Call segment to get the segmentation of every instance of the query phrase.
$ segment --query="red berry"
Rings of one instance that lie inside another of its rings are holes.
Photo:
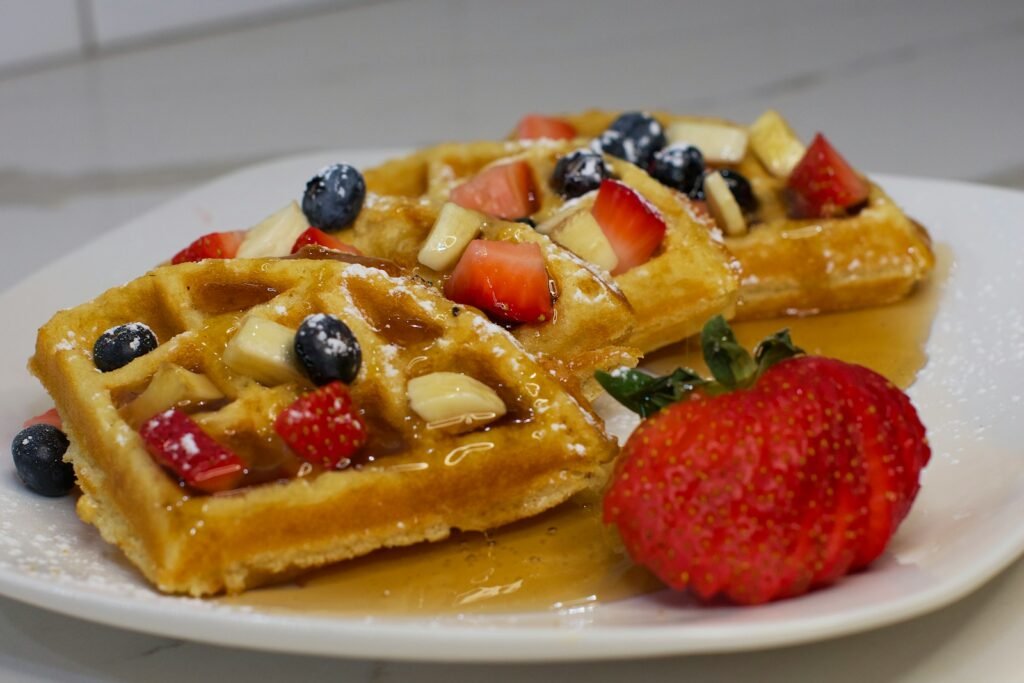
[[[454,188],[451,193],[451,200],[460,206],[505,219],[517,219],[529,216],[537,210],[538,205],[531,168],[524,160],[488,167],[466,182]]]
[[[178,477],[191,487],[210,493],[236,488],[245,472],[245,464],[239,456],[225,448],[208,435],[185,413],[177,409],[170,409],[154,416],[142,425],[140,433],[147,449],[157,462],[175,472]]]
[[[647,261],[662,243],[666,230],[665,222],[654,207],[628,186],[618,181],[606,179],[601,182],[592,211],[594,217],[609,241],[618,258],[618,264],[612,274],[617,275]]]
[[[234,258],[245,235],[245,231],[234,231],[232,232],[215,232],[200,237],[173,257],[172,264],[200,261],[208,258],[226,259]]]
[[[848,208],[862,203],[867,200],[870,186],[831,145],[823,135],[818,133],[802,158],[795,166],[788,179],[788,186],[794,193],[794,204],[797,214],[809,217],[827,217],[841,214]]]
[[[345,243],[333,236],[311,226],[297,238],[291,250],[292,255],[296,253],[304,247],[308,245],[321,246],[336,251],[357,255],[362,255],[360,251],[355,247],[349,244]]]
[[[300,397],[278,415],[275,421],[275,430],[298,456],[310,462],[329,468],[343,467],[348,464],[351,457],[366,443],[368,435],[366,425],[355,406],[347,388],[342,382],[336,381]]]
[[[62,421],[55,408],[51,408],[43,413],[27,420],[23,424],[23,428],[26,428],[36,424],[48,424],[57,428],[58,429],[62,429]]]
[[[556,140],[574,139],[577,135],[575,128],[569,123],[563,120],[538,114],[527,114],[518,123],[516,129],[516,137],[521,140],[549,139]]]
[[[536,323],[551,319],[553,309],[551,288],[540,246],[534,243],[515,243],[474,239],[468,246],[445,284],[444,294],[455,302],[476,306],[500,321],[516,323]]]
[[[802,593],[876,559],[910,508],[920,471],[930,457],[922,426],[904,394],[871,370],[831,359],[802,357],[782,361],[764,371],[752,388],[711,396],[699,391],[647,418],[627,441],[604,503],[605,520],[615,524],[631,556],[676,589],[690,588],[705,599],[721,594],[740,604],[754,604]]]

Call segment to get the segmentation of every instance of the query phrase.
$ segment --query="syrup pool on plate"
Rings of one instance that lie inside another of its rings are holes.
[[[536,517],[487,533],[457,533],[444,542],[381,551],[308,574],[293,583],[249,591],[239,596],[220,598],[224,603],[265,609],[352,615],[398,615],[559,610],[634,597],[661,589],[661,584],[643,569],[631,564],[614,537],[601,523],[599,498],[585,495]],[[936,269],[929,281],[905,300],[885,307],[809,317],[746,322],[733,325],[738,339],[749,347],[781,327],[788,327],[795,342],[809,353],[832,356],[875,369],[903,388],[910,385],[927,360],[925,347],[953,255],[939,244]],[[699,358],[699,345],[692,340],[649,355],[644,366],[662,373],[683,364],[705,370]]]

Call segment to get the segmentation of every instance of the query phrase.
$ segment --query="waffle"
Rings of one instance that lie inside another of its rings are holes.
[[[40,331],[30,367],[53,397],[73,446],[69,452],[81,490],[77,513],[117,547],[162,591],[198,595],[240,591],[311,568],[389,547],[443,539],[454,529],[485,530],[535,514],[603,481],[603,466],[616,451],[584,401],[565,389],[556,366],[542,365],[502,329],[471,309],[455,307],[424,283],[367,264],[301,259],[215,260],[159,268],[82,306],[57,313]],[[369,427],[370,440],[348,469],[327,471],[296,458],[274,433],[273,418],[299,395],[314,388],[301,379],[270,387],[233,372],[221,359],[227,341],[251,315],[296,328],[307,314],[329,312],[346,322],[361,343],[364,364],[349,388]],[[172,364],[207,377],[225,398],[198,406],[192,417],[206,433],[247,460],[248,471],[241,487],[213,495],[192,492],[152,460],[139,434],[133,401],[158,372]],[[432,428],[410,410],[406,387],[409,379],[437,371],[459,371],[494,388],[509,410],[506,417],[465,434]],[[106,328],[142,319],[162,343],[153,351],[110,373],[97,372],[91,356],[92,343]]]
[[[758,220],[744,237],[724,237],[726,246],[738,261],[741,273],[736,315],[739,320],[794,314],[807,314],[874,306],[893,302],[906,296],[935,266],[929,236],[923,227],[907,217],[882,189],[872,182],[867,205],[855,215],[837,218],[796,219],[788,217],[785,202],[785,180],[773,176],[748,147],[745,157],[735,166],[751,183],[760,205]],[[594,110],[559,117],[573,124],[582,138],[598,137],[618,116],[617,112]],[[654,116],[665,126],[678,121],[733,123],[719,119],[680,116],[666,112],[654,112]]]
[[[514,240],[542,241],[550,268],[554,261],[561,283],[554,323],[520,327],[512,332],[529,348],[563,357],[571,349],[586,351],[594,344],[618,343],[646,352],[690,336],[715,314],[732,315],[738,285],[732,260],[694,213],[690,200],[662,186],[638,168],[618,158],[604,156],[610,171],[655,206],[665,220],[667,232],[662,246],[648,262],[615,276],[588,264],[539,233],[523,227],[490,230],[516,236]],[[524,159],[531,167],[539,206],[532,218],[540,224],[562,211],[566,203],[547,183],[559,157],[579,147],[579,143],[484,141],[442,144],[385,163],[364,173],[371,196],[354,228],[344,237],[366,253],[393,259],[409,267],[417,267],[416,255],[452,188],[492,164]],[[628,306],[619,310],[596,305],[593,293],[600,289],[619,296]]]

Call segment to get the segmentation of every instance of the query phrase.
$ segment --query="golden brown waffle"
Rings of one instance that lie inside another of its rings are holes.
[[[615,277],[594,266],[590,266],[546,237],[524,227],[508,228],[510,224],[494,221],[504,233],[544,244],[549,269],[557,273],[559,297],[554,323],[518,327],[513,333],[529,348],[563,357],[571,350],[590,351],[594,346],[617,342],[646,352],[691,336],[714,314],[732,315],[738,285],[731,259],[693,212],[690,200],[668,189],[631,164],[607,155],[605,161],[612,173],[654,205],[665,220],[667,232],[662,246],[648,262]],[[492,164],[524,159],[532,169],[539,207],[533,218],[541,223],[565,207],[565,201],[549,187],[549,180],[559,157],[581,146],[578,142],[549,142],[527,143],[489,141],[468,143],[449,143],[431,147],[364,172],[370,196],[355,227],[344,237],[367,253],[395,260],[415,269],[417,253],[452,188]],[[629,309],[611,310],[608,295],[621,293]],[[605,290],[598,306],[590,291]]]
[[[54,398],[73,446],[69,452],[82,492],[77,512],[120,549],[160,590],[198,595],[238,591],[310,568],[388,547],[442,539],[453,529],[486,530],[540,512],[603,480],[602,464],[612,459],[616,449],[584,402],[564,388],[554,367],[539,364],[507,332],[472,310],[454,306],[422,282],[359,263],[300,259],[235,259],[163,267],[76,308],[60,312],[41,329],[30,367]],[[283,408],[312,387],[299,379],[270,388],[231,370],[221,359],[226,343],[245,320],[254,315],[295,329],[307,314],[332,313],[348,324],[361,344],[364,364],[350,388],[372,435],[351,468],[329,472],[299,461],[276,436],[272,421]],[[226,398],[191,415],[209,435],[247,460],[249,470],[242,488],[215,495],[198,494],[184,487],[147,454],[129,405],[169,363],[206,376]],[[460,434],[430,427],[409,408],[407,381],[435,371],[457,371],[474,377],[497,391],[509,414],[484,428]],[[157,349],[110,373],[98,372],[90,354],[95,340],[107,328],[137,320],[148,324],[161,342]]]
[[[741,278],[736,314],[738,320],[792,314],[806,314],[887,304],[906,296],[935,266],[928,232],[905,215],[881,188],[872,183],[867,207],[849,217],[797,219],[788,217],[785,202],[785,180],[773,176],[749,149],[736,168],[750,180],[760,205],[759,220],[744,237],[725,236],[725,244],[740,264]],[[595,110],[558,116],[574,125],[582,138],[598,137],[618,116],[617,112]],[[653,112],[664,127],[679,121],[731,123],[720,119],[681,116],[665,112]]]

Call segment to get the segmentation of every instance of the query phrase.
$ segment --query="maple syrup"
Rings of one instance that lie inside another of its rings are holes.
[[[632,564],[613,535],[601,522],[599,498],[584,495],[543,514],[488,533],[456,533],[444,542],[381,551],[306,575],[296,582],[219,599],[224,603],[265,609],[362,616],[558,610],[628,598],[658,590],[662,585],[643,569]],[[939,244],[935,273],[912,296],[895,304],[879,308],[801,318],[745,322],[733,325],[738,338],[748,346],[782,327],[788,327],[795,342],[809,353],[828,355],[875,369],[902,387],[909,386],[926,361],[925,347],[941,293],[941,286],[952,261],[950,249]],[[682,364],[705,369],[699,359],[699,345],[691,340],[648,356],[645,366],[662,373]]]

